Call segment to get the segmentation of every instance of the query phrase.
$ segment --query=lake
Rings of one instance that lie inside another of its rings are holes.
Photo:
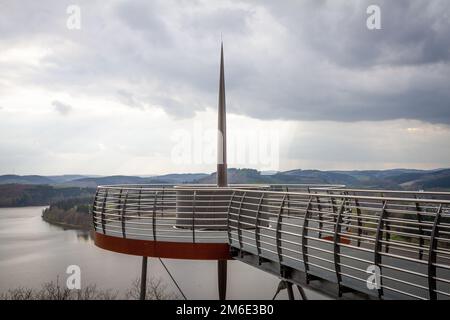
[[[45,282],[54,281],[59,277],[59,284],[64,285],[67,277],[66,268],[70,265],[78,265],[81,269],[81,285],[96,284],[98,288],[119,290],[121,294],[131,287],[132,281],[140,276],[141,257],[110,252],[96,247],[88,232],[77,230],[67,230],[50,224],[42,220],[41,214],[44,207],[24,207],[22,208],[0,208],[0,292],[4,292],[11,288],[23,287],[38,288]],[[216,261],[199,261],[163,259],[166,265],[184,292],[188,299],[217,299]],[[271,299],[275,293],[279,280],[275,277],[238,261],[229,261],[228,266],[228,278],[227,299]],[[157,259],[148,258],[148,277],[152,276],[163,279],[169,291],[178,292],[168,275]],[[324,297],[308,290],[304,290],[310,299],[323,299]],[[278,299],[287,299],[287,293],[285,289],[279,294]]]

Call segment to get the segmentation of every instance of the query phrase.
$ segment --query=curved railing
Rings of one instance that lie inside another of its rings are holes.
[[[296,281],[295,275],[299,272],[305,275],[307,282],[316,279],[326,280],[337,284],[339,294],[352,290],[383,298],[450,299],[450,192],[421,192],[386,190],[347,189],[342,186],[306,185],[238,185],[222,188],[205,185],[164,186],[160,185],[126,185],[122,186],[98,186],[93,207],[93,222],[97,237],[96,244],[107,249],[127,253],[153,256],[191,258],[209,258],[214,259],[232,254],[236,259],[254,255],[257,267],[266,263],[277,266],[277,273],[281,277]],[[368,285],[370,279],[377,281]],[[201,251],[210,252],[202,256]]]
[[[232,185],[228,188],[218,188],[211,185],[165,185],[159,184],[137,185],[130,184],[126,185],[112,185],[98,186],[93,205],[93,223],[95,231],[101,231],[103,234],[131,239],[143,239],[156,241],[207,242],[227,242],[227,216],[229,204],[234,188],[243,189],[254,189],[310,192],[316,188],[327,188],[327,190],[343,187],[342,185],[325,185],[321,184],[309,185],[304,184],[276,185],[259,184],[247,185],[240,184]]]
[[[280,269],[280,276],[287,273],[285,269],[305,272],[307,279],[325,279],[337,283],[339,295],[350,289],[383,298],[450,299],[450,193],[405,192],[402,197],[370,195],[379,191],[364,190],[365,195],[348,195],[350,191],[333,189],[307,193],[277,192],[239,190],[233,193],[228,217],[229,233],[229,243],[238,253],[253,254],[258,258],[260,264],[266,262],[276,262]],[[398,191],[384,191],[385,195],[393,195]]]
[[[93,210],[93,221],[95,230],[107,235],[125,238],[134,239],[186,242],[227,242],[226,233],[226,213],[230,195],[212,188],[193,189],[189,188],[178,189],[174,187],[134,186],[99,186],[95,196]],[[220,211],[224,214],[214,214]]]

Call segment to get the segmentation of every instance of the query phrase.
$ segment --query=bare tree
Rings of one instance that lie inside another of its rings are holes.
[[[119,298],[119,292],[111,289],[98,289],[95,284],[90,284],[79,290],[71,290],[66,287],[59,286],[59,276],[55,282],[53,281],[44,283],[40,289],[34,289],[22,287],[11,289],[4,293],[0,293],[0,300],[115,300]],[[147,280],[147,286],[146,299],[151,300],[171,300],[180,299],[179,295],[167,290],[167,285],[159,278],[151,278]],[[138,278],[132,282],[131,286],[125,293],[125,299],[139,299],[140,295],[140,279]]]
[[[152,278],[147,279],[147,283],[146,288],[147,288],[145,296],[146,300],[179,300],[181,297],[177,294],[173,292],[167,290],[167,286],[160,278],[156,278],[150,277]],[[136,278],[133,282],[131,287],[127,291],[125,294],[125,298],[129,300],[131,299],[136,300],[140,298],[140,279]]]
[[[55,283],[54,281],[44,283],[40,289],[33,289],[21,287],[8,290],[7,292],[0,294],[0,299],[3,300],[113,300],[117,299],[118,292],[110,289],[104,290],[98,289],[95,284],[88,285],[82,289],[78,290],[71,290],[66,287],[60,287],[58,277]]]

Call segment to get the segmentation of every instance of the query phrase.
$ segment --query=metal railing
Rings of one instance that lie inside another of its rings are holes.
[[[338,284],[340,292],[351,289],[382,297],[429,299],[450,298],[450,206],[449,193],[433,194],[434,199],[426,199],[415,197],[390,197],[349,195],[345,189],[340,192],[335,189],[306,193],[273,192],[240,190],[233,193],[228,217],[229,233],[229,244],[240,251],[257,255],[262,261],[276,261],[280,267],[285,266],[303,271],[307,275],[329,280]],[[379,281],[374,281],[373,286],[367,286],[371,270],[375,271]]]
[[[189,188],[143,186],[99,186],[94,199],[93,212],[93,223],[96,232],[124,238],[160,241],[190,242],[194,243],[205,242],[210,243],[221,242],[226,243],[226,214],[231,193],[225,193],[220,190],[206,187],[193,189]]]
[[[303,272],[309,280],[323,279],[336,283],[340,293],[353,290],[384,298],[450,299],[450,192],[418,192],[383,190],[346,189],[341,186],[276,185],[234,186],[227,188],[218,188],[205,185],[193,186],[98,186],[93,205],[93,223],[96,232],[118,237],[136,239],[200,243],[228,243],[238,255],[255,255],[261,265],[266,262],[275,263],[280,267],[280,276],[284,267]]]
[[[124,185],[107,185],[98,187],[95,196],[93,206],[93,223],[95,230],[104,234],[126,238],[167,241],[188,242],[227,242],[227,215],[233,188],[246,189],[282,190],[290,189],[298,191],[309,192],[309,188],[338,187],[343,185],[327,186],[322,184],[312,185],[299,184],[285,185],[269,185],[265,184],[255,185],[231,185],[227,189],[218,188],[208,184],[184,185],[144,184],[126,184]]]

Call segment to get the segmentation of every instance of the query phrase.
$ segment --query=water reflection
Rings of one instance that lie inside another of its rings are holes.
[[[76,235],[78,240],[88,242],[92,242],[93,240],[92,233],[90,231],[84,230],[76,230]]]

